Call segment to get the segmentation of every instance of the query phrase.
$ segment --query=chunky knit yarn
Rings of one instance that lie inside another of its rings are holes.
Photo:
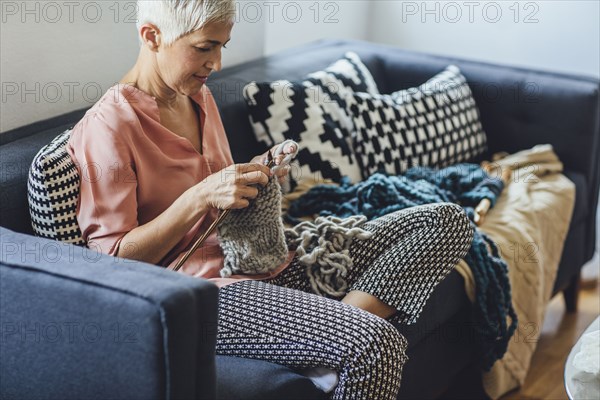
[[[343,180],[341,185],[317,185],[291,204],[286,217],[293,223],[298,223],[298,217],[316,214],[343,217],[354,215],[364,215],[370,220],[401,209],[424,204],[442,202],[453,202],[462,206],[472,222],[474,218],[474,208],[482,199],[487,198],[494,205],[504,186],[501,179],[492,178],[476,164],[459,164],[439,170],[423,167],[410,168],[403,176],[390,176],[380,173],[376,173],[363,182],[353,185],[347,180]],[[472,245],[465,259],[473,273],[476,285],[476,302],[473,306],[472,315],[476,337],[481,353],[482,368],[489,370],[495,361],[503,356],[517,325],[517,317],[512,304],[510,284],[508,277],[508,267],[499,255],[496,245],[484,234],[478,230],[473,222],[475,235]]]
[[[272,177],[265,187],[259,186],[259,192],[256,198],[251,201],[248,207],[241,209],[231,210],[219,225],[217,236],[224,254],[224,266],[221,270],[221,277],[228,277],[234,274],[259,274],[269,272],[283,263],[287,256],[288,250],[285,240],[283,224],[281,218],[281,189],[277,179]]]
[[[315,293],[323,295],[340,296],[346,293],[348,287],[346,279],[348,272],[353,266],[353,260],[349,253],[350,244],[355,240],[363,240],[371,237],[372,233],[360,228],[367,219],[363,216],[352,216],[343,219],[331,216],[326,217],[318,217],[314,222],[306,221],[286,230],[285,234],[290,248],[296,250],[297,261],[305,267],[312,288]]]
[[[345,217],[353,215],[365,215],[369,220],[402,209],[419,205],[440,202],[450,202],[460,204],[471,217],[474,212],[474,208],[484,198],[490,199],[492,208],[504,186],[502,180],[489,177],[485,171],[475,164],[459,164],[439,170],[424,167],[413,167],[402,176],[389,176],[383,173],[375,173],[365,181],[352,185],[348,179],[343,179],[341,185],[318,185],[290,205],[286,218],[295,223],[299,222],[298,217],[315,214]]]

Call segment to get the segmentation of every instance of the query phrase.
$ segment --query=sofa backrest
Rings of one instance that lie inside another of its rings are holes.
[[[293,49],[224,70],[208,83],[219,106],[235,159],[241,161],[249,159],[259,146],[253,137],[242,94],[243,86],[250,81],[294,80],[325,67],[348,51],[356,52],[372,73],[381,93],[385,93],[420,85],[450,64],[456,64],[467,79],[481,113],[481,120],[486,131],[491,152],[502,151],[514,152],[532,147],[537,144],[551,143],[567,169],[587,175],[589,183],[598,182],[600,165],[597,151],[600,147],[599,79],[526,69],[406,51],[382,45],[359,41],[327,40]]]
[[[77,121],[75,120],[67,123],[52,127],[41,127],[40,130],[20,139],[0,145],[0,225],[19,232],[33,234],[28,206],[27,191],[27,182],[29,169],[34,157],[41,148],[49,143],[58,135],[74,125]]]
[[[551,143],[567,169],[584,175],[589,191],[589,204],[596,204],[600,179],[600,141],[599,88],[597,79],[536,71],[405,51],[387,46],[358,41],[321,41],[229,68],[215,74],[208,83],[218,105],[234,157],[237,162],[244,162],[265,149],[255,140],[242,94],[243,88],[250,81],[292,80],[302,78],[307,74],[324,68],[348,51],[356,52],[371,72],[381,92],[386,93],[420,84],[450,64],[456,64],[468,80],[481,113],[482,124],[488,136],[490,152],[503,151],[513,152],[543,143]],[[1,167],[0,176],[0,225],[19,231],[31,233],[26,197],[27,170],[36,152],[62,131],[77,122],[78,118],[71,121],[62,121],[62,126],[40,127],[38,133],[0,146]],[[31,134],[32,127],[26,127],[22,131]]]

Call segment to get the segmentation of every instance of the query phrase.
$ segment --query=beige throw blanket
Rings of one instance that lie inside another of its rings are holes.
[[[575,200],[575,185],[562,174],[562,165],[550,145],[540,145],[531,149],[516,153],[496,162],[499,168],[512,168],[512,179],[499,198],[494,208],[489,211],[480,229],[497,244],[501,255],[508,265],[512,292],[513,304],[519,319],[519,326],[509,344],[507,352],[502,359],[496,362],[490,372],[482,374],[484,388],[490,397],[496,398],[523,384],[541,331],[545,309],[550,297],[570,222]],[[465,262],[461,261],[456,270],[465,278],[465,287],[469,298],[473,300],[475,291],[472,273]]]

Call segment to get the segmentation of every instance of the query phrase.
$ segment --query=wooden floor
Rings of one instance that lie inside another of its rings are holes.
[[[567,399],[563,381],[564,364],[572,347],[586,328],[600,313],[600,291],[597,285],[588,288],[581,291],[578,306],[578,312],[571,314],[566,313],[564,303],[561,295],[556,296],[548,306],[543,327],[536,351],[533,357],[531,367],[524,385],[517,391],[513,391],[500,399],[505,400],[554,399]]]

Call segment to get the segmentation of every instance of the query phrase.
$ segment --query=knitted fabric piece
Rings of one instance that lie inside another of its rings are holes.
[[[314,222],[306,221],[291,229],[287,229],[285,233],[290,248],[295,248],[298,263],[305,267],[312,288],[314,292],[321,295],[340,296],[346,293],[348,286],[346,279],[348,272],[353,266],[353,260],[349,253],[349,248],[354,239],[363,240],[371,237],[372,233],[359,227],[367,220],[365,216],[353,216],[343,219],[329,216],[317,218]]]
[[[287,256],[288,251],[285,240],[283,224],[281,218],[281,189],[277,179],[271,178],[265,187],[259,186],[259,192],[257,197],[251,201],[248,207],[231,211],[219,225],[217,236],[224,254],[224,266],[220,272],[222,277],[228,277],[234,274],[258,274],[270,272],[283,263]]]
[[[286,218],[296,224],[298,217],[320,213],[321,217],[331,215],[342,217],[353,215],[364,215],[370,220],[406,208],[424,204],[443,202],[453,202],[462,206],[472,222],[474,217],[474,207],[484,198],[489,199],[493,207],[504,186],[500,179],[492,178],[476,164],[459,164],[439,170],[424,167],[418,167],[408,170],[403,176],[390,176],[380,173],[373,174],[366,180],[352,186],[349,181],[343,181],[341,185],[317,185],[290,205]],[[476,300],[472,310],[472,318],[481,355],[482,368],[488,371],[496,360],[502,358],[518,323],[516,314],[512,304],[511,290],[507,265],[501,258],[495,244],[472,223],[475,237],[465,259],[473,273],[476,286]]]

